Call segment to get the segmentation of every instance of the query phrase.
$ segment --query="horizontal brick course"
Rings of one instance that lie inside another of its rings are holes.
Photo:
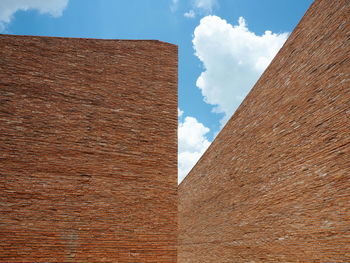
[[[0,231],[0,262],[176,262],[177,215],[177,46],[157,41],[100,40],[0,35]]]
[[[343,0],[331,1],[317,0],[308,11],[288,40],[239,108],[191,172],[179,186],[179,237],[178,262],[184,263],[255,262],[350,262],[350,138],[349,134],[350,120],[350,72],[349,25],[350,2]]]

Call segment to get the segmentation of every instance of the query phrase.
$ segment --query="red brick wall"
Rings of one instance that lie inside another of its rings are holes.
[[[179,187],[179,237],[178,262],[184,263],[253,262],[350,262],[350,71],[349,24],[350,0],[316,0],[276,57],[231,119],[198,163]]]
[[[157,41],[130,41],[31,37],[0,35],[0,262],[176,262],[177,210],[177,46]]]

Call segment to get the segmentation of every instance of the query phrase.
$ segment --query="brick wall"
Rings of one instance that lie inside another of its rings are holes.
[[[176,262],[177,214],[177,46],[157,41],[131,41],[53,38],[0,35],[0,262]]]
[[[346,0],[316,0],[283,47],[244,101],[204,155],[179,187],[179,237],[178,262],[184,263],[253,262],[350,262],[350,71],[349,24],[350,2]]]

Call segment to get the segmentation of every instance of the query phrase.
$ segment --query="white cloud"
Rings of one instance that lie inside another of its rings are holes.
[[[192,18],[196,17],[197,14],[208,14],[212,12],[214,6],[217,4],[217,0],[192,0],[192,5],[193,9],[189,10],[188,12],[184,13],[184,16],[187,18]]]
[[[212,111],[225,114],[221,124],[227,123],[226,122],[247,94],[274,57],[288,37],[288,33],[276,34],[266,30],[263,35],[259,36],[249,30],[243,18],[239,18],[239,25],[233,26],[217,16],[207,16],[202,19],[194,32],[193,45],[196,55],[202,62],[205,69],[198,78],[196,84],[201,91],[206,103],[217,106]]]
[[[182,116],[184,112],[178,108],[178,117],[181,117]]]
[[[194,11],[192,10],[189,11],[185,13],[184,14],[185,17],[190,18],[194,18],[196,15]]]
[[[0,29],[5,29],[6,25],[10,23],[15,13],[20,10],[24,11],[31,10],[38,10],[42,14],[46,13],[52,15],[53,17],[57,17],[61,16],[63,11],[67,5],[69,0],[0,0]]]
[[[197,120],[196,118],[187,116],[183,122],[179,121],[178,132],[178,183],[180,183],[196,163],[208,147],[209,147],[210,143],[205,136],[210,130]]]
[[[217,0],[195,0],[194,2],[194,6],[195,8],[204,10],[210,12],[212,11],[214,5],[216,4]]]

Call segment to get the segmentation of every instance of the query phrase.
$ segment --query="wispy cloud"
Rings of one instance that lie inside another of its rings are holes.
[[[184,13],[184,16],[188,18],[192,18],[196,17],[197,14],[207,14],[205,15],[212,13],[214,6],[217,5],[217,0],[193,0],[192,3],[192,9],[187,12]]]
[[[57,17],[61,16],[68,3],[69,0],[0,0],[0,31],[3,31],[13,18],[13,15],[18,11],[37,10],[39,13],[52,15],[53,17]]]
[[[190,18],[194,18],[196,15],[194,11],[192,10],[189,11],[185,13],[184,14],[185,17]]]
[[[206,11],[211,12],[214,6],[217,2],[217,0],[195,0],[194,3],[194,7],[198,9],[201,9]]]
[[[171,0],[170,9],[173,13],[174,12],[177,10],[179,2],[179,0]]]
[[[204,97],[205,102],[215,106],[213,112],[224,113],[225,117],[221,121],[223,126],[247,94],[282,46],[286,40],[288,35],[287,33],[277,34],[267,30],[261,37],[250,31],[243,17],[239,18],[238,25],[233,26],[223,19],[217,16],[207,16],[202,19],[194,32],[193,45],[196,55],[202,62],[205,69],[198,78],[196,84]]]

